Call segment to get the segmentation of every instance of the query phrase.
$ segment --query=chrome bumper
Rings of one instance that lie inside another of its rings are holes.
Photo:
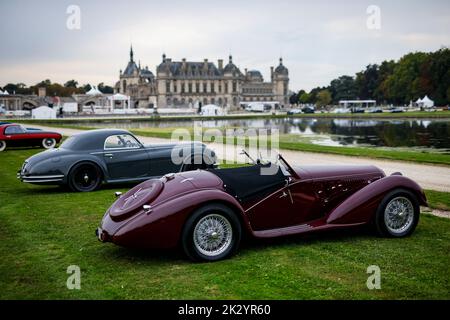
[[[63,182],[64,176],[65,175],[51,175],[31,176],[26,176],[22,175],[21,171],[17,171],[17,179],[21,180],[22,182],[31,183],[59,183]]]

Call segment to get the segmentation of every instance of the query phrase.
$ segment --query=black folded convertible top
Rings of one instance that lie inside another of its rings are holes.
[[[244,167],[225,169],[215,169],[210,171],[218,176],[223,181],[226,191],[237,198],[240,201],[248,201],[258,197],[264,197],[282,187],[286,184],[286,178],[279,166],[276,174],[270,175],[261,175],[261,169],[271,165],[254,165]]]

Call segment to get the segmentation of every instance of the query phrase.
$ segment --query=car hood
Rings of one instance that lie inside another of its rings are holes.
[[[370,165],[342,165],[338,166],[322,165],[307,165],[309,166],[294,167],[294,169],[301,179],[310,179],[314,180],[321,179],[337,177],[349,176],[362,175],[378,175],[385,176],[384,172],[380,169],[374,166]]]

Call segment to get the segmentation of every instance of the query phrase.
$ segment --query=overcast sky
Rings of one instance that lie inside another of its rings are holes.
[[[175,60],[187,59],[201,61],[205,58],[215,62],[222,57],[226,61],[230,52],[237,67],[260,70],[268,81],[271,66],[277,66],[280,55],[289,69],[291,82],[290,88],[294,90],[311,88],[326,85],[335,77],[345,74],[352,75],[370,63],[378,63],[387,59],[397,59],[410,51],[434,51],[444,46],[450,47],[450,0],[386,1],[376,0],[343,1],[223,0],[145,1],[123,0],[119,1],[45,0],[0,0],[0,86],[13,82],[23,82],[30,85],[47,78],[55,82],[64,82],[70,79],[76,79],[82,84],[103,82],[111,86],[118,80],[119,70],[124,69],[128,60],[130,43],[134,46],[135,58],[154,72],[161,59],[162,53]],[[78,5],[81,11],[81,30],[70,30],[65,26],[69,16],[66,12],[68,5]],[[366,12],[369,5],[376,5],[380,8],[381,20],[381,29],[369,29],[366,22],[369,16]]]

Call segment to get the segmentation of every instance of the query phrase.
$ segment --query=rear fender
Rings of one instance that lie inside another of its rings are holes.
[[[378,180],[361,189],[352,195],[334,209],[329,215],[327,219],[327,224],[358,224],[370,222],[384,196],[393,189],[399,188],[406,189],[414,193],[416,196],[420,205],[427,206],[426,198],[422,189],[417,183],[408,178],[398,175],[391,175]]]
[[[71,166],[70,167],[69,166],[65,175],[66,184],[67,182],[68,176],[72,169],[73,168],[78,164],[82,162],[90,162],[98,166],[103,176],[103,180],[106,181],[108,180],[109,176],[107,168],[105,162],[100,160],[97,156],[89,154],[84,155],[82,159],[81,160],[79,156],[76,156],[70,155],[68,160],[67,158],[66,161],[69,162],[72,160],[69,158],[73,158],[73,162]]]
[[[182,194],[176,197],[154,205],[150,214],[141,213],[123,226],[118,230],[114,237],[117,242],[132,244],[136,246],[155,247],[175,247],[179,242],[182,230],[187,219],[197,208],[208,203],[217,202],[227,205],[234,211],[243,224],[243,228],[247,229],[251,233],[250,223],[244,213],[243,209],[237,200],[223,191],[215,189],[202,189],[194,192]],[[163,245],[161,239],[164,239]]]

